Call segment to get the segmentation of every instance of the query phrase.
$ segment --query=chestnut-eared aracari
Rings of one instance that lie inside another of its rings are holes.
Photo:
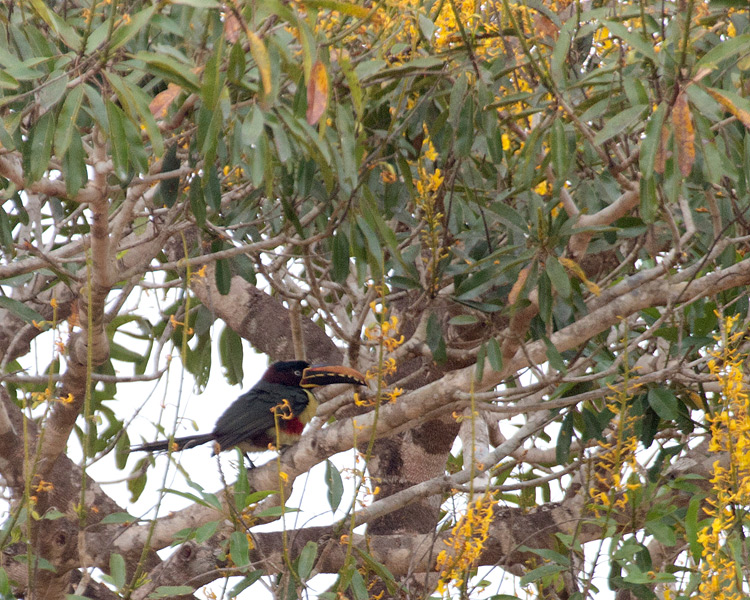
[[[309,388],[338,383],[360,385],[366,385],[365,376],[354,369],[342,366],[310,366],[306,361],[285,361],[272,364],[254,387],[237,398],[218,419],[213,432],[157,441],[131,447],[131,451],[149,451],[182,450],[214,441],[214,453],[236,447],[245,452],[256,452],[268,450],[269,444],[287,446],[299,439],[305,426],[317,412],[318,403]],[[278,439],[276,428],[278,424]]]

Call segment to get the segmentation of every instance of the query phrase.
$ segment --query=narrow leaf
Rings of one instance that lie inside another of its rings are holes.
[[[311,125],[315,125],[325,112],[328,102],[329,86],[327,70],[324,64],[320,61],[316,61],[313,66],[308,83],[307,90],[307,107],[306,120]]]
[[[34,127],[31,138],[29,148],[27,180],[30,184],[40,179],[49,166],[52,150],[52,144],[55,130],[54,115],[52,111],[48,111],[39,120]]]
[[[4,296],[0,296],[0,308],[7,310],[14,314],[30,325],[35,321],[41,324],[44,320],[44,318],[41,314],[22,303],[14,299]]]
[[[113,33],[110,42],[110,51],[115,50],[125,44],[138,34],[151,20],[157,7],[156,2],[146,8],[131,16],[128,21],[121,20],[120,22],[125,24],[118,27]]]
[[[329,504],[332,510],[336,511],[340,504],[344,489],[342,479],[337,468],[330,460],[326,460],[325,480],[327,488],[327,495]]]
[[[263,91],[261,98],[261,105],[264,109],[268,108],[268,104],[272,91],[271,69],[269,56],[266,48],[262,40],[253,32],[248,29],[246,31],[250,44],[250,48],[251,54],[257,65],[260,73]]]
[[[690,174],[695,160],[696,151],[695,148],[695,134],[686,93],[682,90],[678,95],[672,111],[672,122],[676,146],[678,150],[678,164],[680,171],[685,178]]]
[[[303,580],[308,578],[312,571],[317,555],[318,545],[313,541],[308,541],[307,543],[301,552],[298,561],[298,567],[297,569],[299,577]]]
[[[125,586],[126,580],[126,564],[122,555],[117,553],[112,553],[110,556],[110,575],[114,584],[117,589],[121,589]]]
[[[662,141],[662,137],[661,133],[666,113],[666,104],[662,102],[651,115],[646,126],[644,139],[641,144],[641,148],[639,162],[641,173],[644,177],[652,177],[657,153]]]
[[[503,367],[502,352],[500,345],[496,338],[491,338],[486,345],[486,352],[491,368],[496,372],[501,372]]]
[[[190,586],[158,586],[155,590],[147,597],[151,599],[172,598],[179,596],[191,594],[195,590]]]
[[[649,390],[647,398],[650,406],[662,419],[675,421],[680,418],[679,408],[677,399],[671,390],[664,388],[653,388]]]
[[[62,171],[65,182],[67,195],[71,198],[74,198],[78,192],[86,183],[88,179],[88,172],[86,167],[84,150],[81,137],[77,130],[73,130],[69,147],[62,157]]]
[[[723,107],[741,121],[746,128],[750,129],[750,101],[734,93],[722,90],[711,88],[705,88],[705,91],[709,94]]]
[[[305,6],[320,9],[325,9],[338,12],[350,16],[362,19],[368,16],[370,9],[359,5],[347,2],[343,2],[336,0],[303,0],[302,3]]]
[[[226,295],[229,293],[231,286],[231,270],[228,261],[225,259],[216,260],[215,275],[215,279],[217,288],[221,295]]]
[[[126,181],[128,174],[128,147],[124,123],[125,116],[122,113],[121,109],[112,102],[108,100],[106,104],[110,143],[114,170],[115,174],[121,181]]]
[[[252,585],[259,580],[264,573],[262,570],[257,570],[250,573],[232,588],[227,597],[233,598],[237,596],[244,590]]]
[[[63,157],[69,148],[83,98],[84,90],[82,86],[78,85],[71,90],[64,101],[59,115],[54,138],[54,144],[55,152],[58,157]]]
[[[230,535],[230,549],[232,561],[234,565],[240,568],[249,565],[249,545],[247,536],[244,532],[236,531]]]
[[[636,105],[626,109],[617,114],[617,116],[609,119],[598,133],[594,136],[594,144],[601,144],[624,131],[640,120],[643,113],[647,107],[646,105]]]
[[[744,34],[732,38],[724,39],[704,55],[694,66],[693,70],[697,72],[703,69],[715,69],[719,63],[733,56],[750,51],[750,34]]]

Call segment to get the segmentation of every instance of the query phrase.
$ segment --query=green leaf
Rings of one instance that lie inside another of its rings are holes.
[[[262,570],[257,570],[250,573],[246,576],[229,591],[228,597],[233,598],[239,595],[242,591],[246,589],[252,585],[260,579],[264,573]]]
[[[157,193],[163,205],[171,208],[176,202],[179,190],[180,181],[179,177],[171,177],[160,181],[157,189]],[[177,144],[172,144],[167,150],[164,156],[162,163],[161,173],[174,171],[180,169],[180,161],[177,155]]]
[[[157,4],[151,4],[151,5],[135,14],[130,16],[129,21],[120,20],[121,25],[114,30],[111,37],[109,45],[110,51],[114,51],[125,44],[138,34],[140,30],[150,22],[157,8]]]
[[[266,498],[272,495],[280,493],[278,490],[263,490],[261,491],[252,492],[246,499],[246,505],[250,506],[249,505],[257,503]]]
[[[575,21],[570,20],[559,30],[558,38],[553,49],[550,64],[550,73],[557,84],[567,87],[566,68],[568,64],[569,51],[573,36],[570,24]]]
[[[651,388],[648,393],[648,401],[650,406],[662,419],[674,421],[678,420],[680,416],[679,402],[672,391],[666,388],[658,387],[660,388]]]
[[[677,539],[675,530],[672,526],[660,519],[655,519],[646,522],[645,527],[647,532],[654,536],[658,541],[666,547],[673,547],[676,543]]]
[[[201,227],[205,225],[207,214],[207,209],[202,187],[200,180],[194,177],[190,183],[188,196],[189,198],[190,208],[197,225]]]
[[[114,172],[115,176],[122,182],[127,181],[129,169],[128,150],[128,145],[124,122],[126,118],[121,109],[112,102],[108,100],[106,101],[107,119],[109,126],[109,136]]]
[[[472,96],[468,96],[465,101],[461,110],[458,125],[456,140],[454,148],[457,156],[462,157],[468,157],[470,153],[476,134],[474,123],[475,102]]]
[[[552,563],[545,564],[527,573],[520,579],[519,583],[521,586],[525,586],[540,580],[545,577],[566,571],[570,568],[566,566]]]
[[[232,275],[228,259],[221,259],[216,261],[215,270],[215,280],[218,290],[221,295],[226,295],[230,292],[231,286],[231,281]]]
[[[192,493],[169,488],[163,488],[164,492],[188,499],[189,500],[207,507],[217,508],[218,510],[222,510],[221,504],[214,494],[205,493],[201,492],[202,498]]]
[[[351,580],[349,588],[350,589],[355,600],[368,600],[369,596],[367,586],[361,573],[357,570],[353,568],[351,575]]]
[[[355,17],[361,19],[367,17],[372,9],[357,4],[335,0],[303,0],[302,3],[304,6],[318,9],[324,9],[332,11],[336,11],[348,16]]]
[[[449,113],[448,122],[456,129],[458,126],[458,122],[461,115],[461,110],[463,106],[467,92],[468,86],[468,80],[466,74],[462,73],[456,80],[451,88],[451,92],[449,98]]]
[[[264,128],[265,122],[263,112],[258,105],[254,105],[247,117],[243,121],[241,129],[242,143],[246,146],[252,146],[257,143]]]
[[[136,502],[145,488],[147,480],[147,476],[144,470],[140,469],[147,459],[143,459],[138,462],[133,470],[133,474],[139,472],[142,474],[129,478],[127,482],[127,487],[131,494],[131,502]]]
[[[114,513],[111,513],[105,516],[98,524],[129,524],[137,522],[139,520],[137,518],[125,512],[118,512]]]
[[[254,515],[255,517],[262,518],[272,518],[281,517],[282,515],[291,513],[295,512],[299,512],[299,508],[276,506],[272,506]]]
[[[390,595],[395,596],[400,587],[396,581],[395,578],[388,568],[383,564],[374,559],[370,554],[360,548],[353,546],[352,548],[360,557],[367,567],[373,571],[377,575],[380,580],[380,584],[384,582]]]
[[[241,568],[246,566],[250,563],[249,556],[249,546],[247,534],[239,531],[234,531],[230,537],[230,550],[232,561],[236,566]]]
[[[349,241],[346,234],[341,228],[338,228],[334,234],[332,244],[333,245],[331,267],[331,278],[338,283],[344,283],[350,272],[350,264]]]
[[[44,0],[31,0],[31,4],[35,12],[41,17],[69,48],[76,50],[80,49],[81,42],[80,38],[74,28],[70,26],[67,22],[52,11],[49,8]]]
[[[642,37],[640,28],[633,28],[632,30],[620,23],[602,18],[601,24],[605,26],[611,33],[624,41],[633,48],[655,63],[657,63],[657,58],[653,43],[650,40],[648,41]]]
[[[312,571],[317,555],[318,545],[313,541],[308,541],[301,552],[298,560],[297,573],[302,580],[306,580],[308,578]]]
[[[471,325],[476,324],[480,320],[474,315],[463,314],[451,318],[447,324],[457,326],[466,325]]]
[[[176,596],[192,594],[195,589],[190,586],[158,586],[155,591],[148,595],[148,598],[158,599],[161,598],[172,598]]]
[[[568,463],[570,456],[570,450],[572,442],[574,430],[574,422],[573,413],[569,412],[564,418],[559,432],[556,447],[556,462],[560,465],[564,465]]]
[[[228,383],[234,385],[242,384],[244,374],[243,369],[243,353],[244,351],[241,338],[234,330],[227,326],[225,326],[220,336],[219,343],[220,357],[221,363],[224,368],[224,374]]]
[[[223,60],[223,55],[225,47],[224,42],[224,37],[221,35],[216,46],[209,56],[204,69],[201,90],[201,97],[204,107],[210,111],[215,111],[219,101],[224,83],[224,74],[221,68]]]
[[[118,438],[115,447],[115,455],[116,467],[121,470],[125,468],[128,459],[130,454],[130,440],[126,430],[123,430],[121,434]]]
[[[691,498],[685,518],[685,527],[686,535],[689,545],[690,551],[694,559],[699,561],[703,551],[703,546],[700,542],[698,536],[701,529],[698,520],[698,514],[705,499],[699,496],[695,496]]]
[[[85,161],[85,155],[81,137],[78,132],[73,130],[70,144],[62,159],[62,173],[65,180],[66,194],[71,198],[75,198],[79,190],[85,186],[88,181],[88,173]]]
[[[568,148],[567,138],[562,120],[558,118],[554,120],[550,136],[550,150],[554,169],[557,180],[556,186],[562,186],[568,174],[571,163],[571,154]]]
[[[40,324],[44,321],[44,317],[41,314],[22,303],[14,299],[4,296],[0,296],[0,308],[7,310],[22,319],[26,323],[31,324],[35,321]]]
[[[338,470],[334,464],[330,460],[326,460],[325,480],[327,488],[327,496],[329,504],[334,512],[337,510],[340,504],[344,489],[342,479]]]
[[[542,320],[546,323],[550,323],[551,319],[552,311],[554,300],[552,292],[551,280],[545,270],[538,275],[538,293],[539,315]]]
[[[58,157],[63,157],[70,146],[79,111],[81,106],[84,92],[83,87],[79,85],[70,90],[62,106],[58,119],[54,137],[54,144],[55,152]]]
[[[551,366],[558,371],[563,374],[567,372],[567,368],[564,359],[557,349],[553,344],[550,339],[545,336],[544,335],[543,340],[546,346],[546,354]]]
[[[445,361],[447,357],[445,341],[444,340],[440,323],[435,313],[432,313],[428,319],[426,330],[426,343],[432,352],[434,361],[440,364]]]
[[[696,72],[706,68],[715,69],[719,63],[733,56],[750,51],[750,34],[745,34],[730,38],[726,38],[709,50],[695,65],[692,69]]]
[[[564,566],[571,567],[571,561],[569,557],[550,549],[538,549],[521,546],[518,551],[525,552],[531,552],[543,558],[550,563],[555,563]]]
[[[112,553],[110,556],[109,567],[110,565],[110,576],[112,579],[114,585],[118,590],[125,587],[127,574],[126,573],[126,564],[122,555],[117,553]]]
[[[617,115],[612,117],[607,120],[602,128],[594,137],[594,143],[600,145],[606,141],[626,130],[632,125],[640,121],[643,114],[647,109],[648,105],[636,105],[619,112]]]
[[[377,281],[382,279],[384,271],[384,262],[383,251],[378,237],[376,233],[364,217],[360,216],[357,220],[358,229],[362,234],[365,240],[367,248],[366,254],[366,258],[372,272],[373,279]]]
[[[218,173],[215,165],[211,165],[206,169],[206,173],[202,181],[204,197],[207,203],[215,212],[219,212],[221,205],[221,184],[218,177]]]
[[[361,120],[364,114],[363,93],[356,73],[352,68],[348,57],[343,54],[339,56],[339,65],[346,79],[350,92],[350,96],[358,119]]]
[[[565,269],[560,263],[557,257],[549,257],[545,264],[545,270],[553,286],[562,297],[566,299],[570,298],[572,291],[569,278]]]
[[[202,525],[195,530],[195,541],[200,544],[204,543],[213,536],[216,532],[219,526],[220,522],[218,521],[211,521]]]
[[[494,372],[501,372],[503,367],[502,351],[499,343],[496,338],[492,338],[487,342],[486,347],[487,357]]]
[[[500,217],[500,221],[504,224],[515,229],[524,234],[527,234],[529,230],[529,225],[525,218],[520,215],[517,211],[499,199],[495,199],[497,200],[489,204],[488,209]]]
[[[153,53],[142,51],[135,54],[135,58],[146,63],[146,70],[152,74],[162,78],[167,82],[171,82],[176,84],[190,92],[197,93],[200,87],[200,83],[196,76],[192,71],[194,65],[183,63],[167,55]]]
[[[659,213],[659,201],[656,190],[656,183],[654,177],[643,177],[640,181],[640,211],[641,217],[644,223],[654,223]]]
[[[39,180],[50,165],[55,126],[54,115],[52,111],[47,111],[37,122],[32,130],[30,142],[28,145],[28,150],[29,154],[27,158],[28,168],[26,175],[26,179],[27,183],[32,183]]]
[[[482,344],[478,350],[476,360],[475,367],[474,380],[477,382],[481,382],[483,378],[485,363],[487,352],[486,344]]]
[[[67,89],[67,85],[69,80],[67,74],[63,71],[55,71],[51,73],[38,92],[39,104],[44,110],[48,110],[55,106]]]
[[[643,140],[641,143],[641,150],[639,160],[640,170],[644,178],[653,177],[655,160],[656,156],[661,144],[662,129],[667,110],[666,104],[663,101],[651,115],[647,123]]]
[[[221,4],[216,0],[170,0],[171,4],[188,6],[201,9],[213,9],[220,8]]]

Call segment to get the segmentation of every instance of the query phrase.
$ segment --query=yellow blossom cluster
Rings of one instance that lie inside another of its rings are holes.
[[[738,582],[743,580],[742,565],[737,563],[733,546],[744,543],[736,536],[742,532],[737,527],[737,508],[750,506],[750,402],[744,388],[743,359],[737,348],[745,334],[744,330],[733,332],[738,317],[729,317],[724,320],[724,335],[716,340],[720,343],[720,349],[713,352],[708,367],[720,384],[720,409],[706,417],[712,429],[709,450],[726,456],[728,460],[724,463],[718,460],[713,464],[712,493],[705,501],[712,507],[703,510],[712,518],[711,523],[699,532],[698,540],[702,546],[701,580],[697,600],[720,598],[724,600],[737,600],[747,597],[746,590],[741,589]]]
[[[376,318],[374,323],[370,324],[364,331],[364,336],[367,340],[376,343],[379,349],[379,355],[377,365],[365,373],[367,381],[377,381],[378,397],[369,399],[361,399],[359,394],[355,394],[355,403],[359,406],[371,406],[384,400],[394,404],[398,397],[403,393],[403,389],[396,387],[389,390],[385,379],[395,374],[397,370],[397,363],[394,357],[386,355],[393,353],[404,341],[404,336],[400,334],[398,317],[394,315],[388,316],[388,310],[385,305],[377,301],[372,301],[370,305],[370,309]]]
[[[436,560],[437,570],[441,572],[438,587],[438,592],[448,597],[448,585],[459,587],[465,582],[467,574],[474,566],[479,558],[488,536],[495,506],[498,502],[487,493],[469,504],[465,513],[452,529],[450,538],[443,541],[448,547],[439,553]]]
[[[35,408],[44,402],[60,402],[64,404],[71,404],[74,399],[73,395],[69,393],[65,396],[54,396],[53,391],[49,386],[44,391],[31,393],[31,407]]]
[[[420,235],[426,251],[422,259],[427,268],[426,278],[428,290],[432,296],[437,292],[439,285],[439,277],[438,268],[440,261],[448,256],[448,250],[442,246],[442,221],[444,214],[438,209],[444,177],[440,169],[436,167],[430,174],[425,167],[423,158],[434,160],[437,156],[427,135],[427,143],[417,168],[418,176],[416,183],[417,196],[415,200],[424,225]]]
[[[641,485],[635,474],[638,470],[636,455],[638,441],[634,429],[636,418],[629,414],[628,402],[630,397],[627,384],[618,389],[608,399],[607,407],[614,415],[612,423],[613,436],[607,441],[599,443],[600,452],[596,457],[593,467],[593,482],[589,489],[592,510],[597,517],[601,516],[601,512],[609,513],[613,510],[624,510],[628,507],[629,491],[638,489]],[[628,469],[634,473],[626,479],[623,478],[624,469]]]

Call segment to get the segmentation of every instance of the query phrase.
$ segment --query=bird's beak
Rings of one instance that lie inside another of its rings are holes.
[[[303,387],[315,387],[332,384],[343,384],[366,385],[366,379],[364,375],[354,369],[348,367],[335,365],[329,366],[315,366],[306,368],[303,372],[302,380],[299,384]]]

